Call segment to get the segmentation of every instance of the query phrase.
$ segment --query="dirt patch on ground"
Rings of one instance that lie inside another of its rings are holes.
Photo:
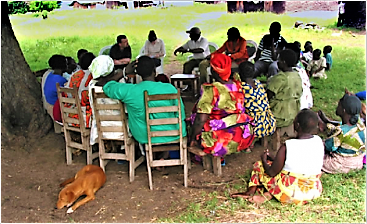
[[[40,139],[31,147],[24,148],[24,144],[14,142],[11,147],[2,148],[1,179],[1,222],[83,222],[87,223],[96,222],[117,222],[121,223],[140,222],[155,222],[159,218],[176,216],[186,208],[191,201],[205,200],[202,196],[202,192],[210,192],[217,191],[224,197],[225,183],[242,182],[236,174],[244,174],[252,165],[254,161],[258,160],[262,150],[258,145],[251,154],[239,153],[226,157],[226,164],[223,168],[223,174],[220,178],[210,172],[203,170],[203,166],[194,164],[189,172],[188,188],[183,187],[183,167],[166,167],[164,172],[153,171],[153,177],[154,191],[149,190],[147,171],[145,162],[137,168],[135,182],[129,183],[128,174],[128,164],[119,165],[115,161],[111,161],[106,168],[107,182],[96,194],[96,199],[82,206],[72,214],[66,214],[66,208],[59,210],[55,209],[59,191],[59,184],[64,180],[71,177],[86,164],[85,153],[74,157],[72,165],[66,165],[65,158],[65,143],[63,135],[51,133],[45,137]],[[182,72],[182,64],[174,62],[165,67],[166,74],[170,75]],[[193,103],[185,102],[186,115],[190,113]],[[94,160],[93,164],[98,165],[98,160]]]

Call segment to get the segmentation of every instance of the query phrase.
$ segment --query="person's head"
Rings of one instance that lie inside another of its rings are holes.
[[[306,48],[309,44],[310,45],[312,46],[312,42],[310,41],[306,41],[304,45],[304,48],[306,52]]]
[[[301,43],[298,41],[294,41],[294,43],[301,51]]]
[[[296,58],[297,63],[300,59],[300,49],[299,45],[298,45],[295,43],[288,43],[285,45],[285,49],[288,49],[294,51],[296,54],[297,60]]]
[[[93,53],[89,52],[85,53],[81,58],[80,61],[80,65],[83,70],[87,70],[91,63],[92,63],[93,59],[95,59],[95,55]]]
[[[71,57],[66,57],[67,61],[67,67],[66,72],[70,74],[77,68],[77,64],[73,58]]]
[[[121,35],[117,36],[117,42],[121,48],[125,48],[125,47],[129,46],[127,37],[125,36],[127,35]]]
[[[218,53],[214,54],[212,54],[210,59],[211,71],[212,74],[215,79],[220,82],[223,81],[230,81],[228,80],[232,78],[231,75],[232,75],[231,68],[231,64],[232,62],[230,57],[224,54]]]
[[[315,132],[317,130],[318,126],[318,117],[316,113],[309,109],[304,109],[299,112],[294,120],[293,124],[294,126],[294,130],[298,132],[298,133],[311,134]]]
[[[295,52],[292,50],[286,49],[282,51],[281,51],[279,55],[278,62],[278,68],[282,71],[286,71],[290,68],[295,66],[297,62],[297,56]]]
[[[189,36],[191,40],[196,41],[200,38],[201,34],[201,32],[199,28],[197,27],[193,27],[189,30],[185,32],[190,34],[189,35]]]
[[[101,55],[96,57],[95,57],[90,64],[88,68],[91,73],[94,80],[98,80],[99,78],[108,76],[112,73],[113,73],[114,64],[113,60],[110,56],[106,55]]]
[[[155,74],[155,69],[156,67],[153,59],[147,56],[142,56],[137,59],[136,68],[136,70],[137,74],[141,76],[143,80],[145,80],[149,77],[153,77],[154,80]]]
[[[319,60],[321,56],[321,50],[319,49],[315,49],[313,52],[313,60]]]
[[[324,47],[323,50],[323,54],[325,55],[329,53],[331,53],[332,49],[333,48],[329,45],[328,45]]]
[[[361,101],[355,96],[346,94],[339,100],[338,105],[336,111],[336,115],[341,117],[342,119],[344,118],[348,119],[349,123],[352,125],[356,124],[358,122],[358,118],[361,111],[362,105]]]
[[[228,41],[237,41],[240,37],[240,30],[239,32],[238,28],[234,27],[231,27],[227,32]]]
[[[272,23],[271,24],[269,30],[271,36],[276,38],[279,37],[281,29],[281,24],[278,22],[274,22]]]
[[[88,52],[86,49],[79,49],[77,53],[78,62],[80,62],[80,58],[83,57],[81,56]]]
[[[65,72],[67,68],[67,60],[65,56],[61,55],[60,55],[54,54],[56,55],[52,55],[50,59],[48,61],[49,66],[54,70],[62,70],[60,71]]]
[[[252,79],[254,76],[255,69],[254,68],[254,64],[248,61],[244,61],[246,62],[242,62],[239,66],[239,72],[241,80],[244,81],[247,79]]]
[[[148,37],[149,42],[153,43],[154,42],[157,40],[157,37],[154,30],[150,30]]]
[[[272,46],[271,47],[273,38],[270,34],[266,34],[265,36],[264,34],[263,41],[263,45],[264,49],[270,49]]]
[[[313,52],[313,48],[311,44],[307,44],[309,45],[305,45],[305,48],[304,53],[311,52]]]

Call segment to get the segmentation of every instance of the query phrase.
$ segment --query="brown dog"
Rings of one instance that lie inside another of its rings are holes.
[[[99,188],[103,186],[106,180],[106,176],[102,169],[98,166],[94,165],[86,165],[73,177],[64,181],[64,182],[60,184],[60,187],[64,187],[59,194],[57,205],[57,209],[63,208],[64,206],[70,207],[67,212],[67,213],[71,213],[75,211],[78,207],[90,201],[95,199],[95,193]],[[70,206],[82,195],[86,195],[85,198],[75,203],[71,208]]]

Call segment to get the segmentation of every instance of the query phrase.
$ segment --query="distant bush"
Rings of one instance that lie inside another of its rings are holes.
[[[57,1],[30,1],[29,4],[29,11],[34,12],[41,12],[45,10],[49,12],[60,7]]]
[[[27,13],[29,11],[29,7],[28,4],[23,1],[9,1],[8,4],[9,10],[9,14],[19,14],[17,13],[23,14]]]

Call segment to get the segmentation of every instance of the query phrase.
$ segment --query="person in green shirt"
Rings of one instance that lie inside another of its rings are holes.
[[[130,131],[133,136],[139,143],[144,144],[148,143],[145,105],[144,100],[144,91],[148,91],[148,95],[163,94],[173,94],[177,93],[177,89],[172,85],[168,83],[156,82],[155,79],[155,65],[153,60],[147,56],[141,56],[136,62],[131,64],[130,66],[136,66],[136,73],[142,77],[143,81],[138,84],[122,83],[113,80],[117,80],[121,79],[121,75],[115,75],[112,81],[109,81],[105,83],[101,80],[104,92],[109,98],[121,100],[126,106],[128,114],[128,122]],[[152,137],[152,143],[165,143],[178,140],[180,136],[165,136],[161,137]],[[172,124],[165,125],[151,126],[151,131],[162,131],[175,130],[179,129],[178,125]],[[149,106],[155,107],[160,106],[173,106],[178,104],[177,100],[165,100],[152,102]],[[152,114],[153,119],[164,118],[177,118],[178,114],[171,112],[161,113]],[[184,105],[181,98],[180,102],[181,104],[181,113],[182,123],[185,124],[184,119],[185,121],[185,114]],[[182,128],[184,138],[187,134],[185,125],[183,125]]]
[[[302,80],[298,74],[299,73],[291,68],[294,67],[297,61],[297,57],[295,52],[291,50],[286,49],[281,52],[279,56],[278,63],[278,67],[281,71],[277,74],[269,79],[267,89],[267,94],[269,101],[270,107],[273,114],[276,119],[276,127],[287,127],[292,124],[296,116],[300,109],[300,98],[303,92],[302,85]]]

